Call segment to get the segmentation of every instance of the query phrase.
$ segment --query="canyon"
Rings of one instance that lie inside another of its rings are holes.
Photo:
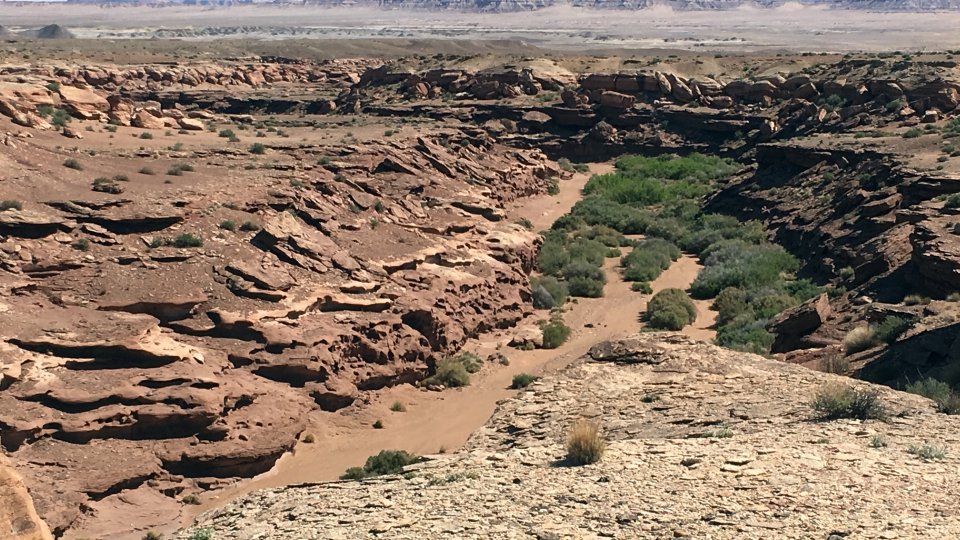
[[[657,455],[649,480],[681,471],[712,488],[711,518],[694,522],[688,507],[650,529],[635,508],[610,508],[603,520],[534,526],[545,539],[590,534],[658,537],[773,530],[803,538],[803,523],[790,521],[807,502],[784,504],[786,514],[724,506],[720,494],[791,466],[790,455],[816,471],[840,461],[825,484],[846,486],[823,497],[854,496],[856,467],[893,467],[864,444],[881,430],[899,451],[927,437],[952,445],[953,417],[937,413],[929,400],[895,391],[926,376],[955,385],[960,377],[960,204],[960,75],[953,52],[735,55],[680,51],[642,56],[444,54],[329,59],[275,55],[142,62],[99,59],[77,64],[46,58],[0,65],[0,352],[0,477],[13,495],[12,532],[27,537],[102,538],[141,538],[150,531],[174,535],[204,509],[195,527],[227,536],[298,537],[343,524],[359,505],[382,509],[342,535],[503,537],[530,525],[503,509],[504,531],[409,518],[423,502],[397,497],[398,482],[437,482],[437,498],[459,488],[452,475],[490,498],[499,484],[521,485],[511,497],[526,498],[551,475],[564,428],[577,416],[600,419],[613,445],[609,466],[624,467],[639,456]],[[801,262],[796,272],[823,292],[769,320],[772,359],[700,343],[716,336],[714,299],[696,299],[697,318],[681,334],[651,332],[640,316],[657,291],[689,288],[706,261],[685,252],[644,292],[630,287],[614,257],[606,256],[604,297],[571,300],[561,311],[572,337],[551,350],[541,330],[552,312],[533,306],[543,233],[575,208],[591,175],[616,172],[621,156],[689,156],[721,156],[737,170],[702,200],[702,210],[754,223]],[[901,413],[893,425],[805,423],[808,392],[843,375],[869,381]],[[325,483],[387,445],[431,456],[412,478]],[[891,489],[947,494],[950,462],[917,462]],[[867,530],[872,535],[948,537],[956,530],[929,525],[930,516],[952,511],[927,500],[915,520]],[[424,382],[447,359],[467,351],[481,363],[470,386],[458,390]],[[893,317],[911,321],[901,334],[854,352],[844,343],[852,331]],[[330,513],[306,527],[303,506],[318,501],[337,501]],[[544,376],[527,390],[509,390],[510,377],[525,372]],[[823,512],[823,534],[843,529],[844,516]],[[693,435],[722,423],[736,434],[732,439]],[[610,341],[633,353],[612,357],[593,346]],[[820,373],[838,355],[848,362],[841,375]],[[639,398],[663,387],[666,404],[650,404]],[[562,481],[574,483],[579,472],[563,468]],[[391,417],[392,402],[410,409]]]

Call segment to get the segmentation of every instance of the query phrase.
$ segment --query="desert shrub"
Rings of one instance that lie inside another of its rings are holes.
[[[404,404],[399,401],[396,401],[391,405],[390,410],[393,412],[405,412],[406,408]]]
[[[921,305],[925,305],[931,303],[929,298],[914,294],[903,297],[903,303],[908,306]]]
[[[586,297],[596,298],[603,296],[603,288],[606,282],[606,277],[602,269],[584,260],[575,260],[564,266],[562,270],[562,274],[564,278],[571,296]]]
[[[960,193],[955,193],[948,196],[944,199],[944,208],[960,208]]]
[[[68,158],[63,162],[63,166],[75,170],[83,170],[83,166],[77,159],[73,158]]]
[[[939,460],[944,459],[946,455],[946,451],[944,447],[927,443],[920,445],[911,445],[907,450],[907,452],[925,461]]]
[[[50,121],[52,125],[61,129],[65,127],[72,119],[69,113],[62,109],[57,108],[52,110],[50,117]]]
[[[533,230],[534,226],[530,220],[526,218],[521,218],[517,220],[516,219],[516,223],[522,227],[528,230]],[[382,208],[382,203],[378,202]],[[382,210],[377,211],[383,211]]]
[[[719,325],[723,325],[731,321],[749,309],[748,294],[744,289],[733,287],[728,287],[721,290],[714,300],[713,305],[714,309],[718,311],[717,322]]]
[[[142,167],[138,172],[143,175],[154,175],[155,173],[151,168],[147,167]]]
[[[547,275],[559,276],[563,267],[569,263],[571,259],[569,251],[566,248],[566,237],[565,233],[556,231],[549,231],[545,236],[538,257],[538,267],[541,272]]]
[[[235,132],[231,129],[222,129],[218,134],[219,137],[224,138],[235,138],[236,136]]]
[[[237,226],[235,222],[231,220],[224,220],[219,223],[219,228],[224,230],[231,231],[231,232],[236,230]]]
[[[368,457],[363,467],[353,467],[347,470],[341,477],[342,480],[360,480],[368,477],[400,473],[404,467],[421,461],[420,457],[402,450],[382,450],[378,454]]]
[[[246,221],[240,225],[240,231],[257,231],[261,229],[261,227],[258,223],[251,221]]]
[[[539,379],[539,377],[524,373],[521,373],[514,376],[512,380],[511,387],[513,389],[520,389],[525,388],[534,382]]]
[[[377,419],[371,426],[375,429],[382,429],[385,427],[383,422],[381,419]]]
[[[183,233],[174,238],[173,244],[174,246],[180,248],[185,248],[200,247],[204,244],[201,238],[189,233]]]
[[[261,143],[253,143],[249,149],[250,153],[254,154],[259,155],[265,154],[266,150],[266,146]]]
[[[725,240],[712,245],[700,255],[705,258],[703,268],[691,286],[691,291],[694,297],[703,298],[715,297],[722,289],[729,287],[754,288],[777,283],[785,272],[795,272],[799,267],[799,261],[781,247],[772,244],[760,245],[749,244],[741,240]]]
[[[154,138],[152,133],[148,132],[142,132],[139,136],[140,139],[147,140],[151,140]]]
[[[903,133],[902,137],[906,139],[917,138],[923,135],[923,130],[918,128],[912,128]]]
[[[90,247],[90,243],[88,239],[82,238],[75,241],[70,246],[79,251],[88,251]]]
[[[182,176],[184,172],[192,172],[196,169],[192,165],[183,163],[179,164],[176,164],[170,167],[167,172],[167,175],[174,176]]]
[[[440,385],[451,388],[468,386],[470,382],[470,372],[462,358],[454,356],[442,359],[437,365],[433,375],[423,380],[423,385]]]
[[[848,418],[863,420],[874,419],[884,420],[887,415],[876,390],[852,387],[840,384],[827,384],[820,388],[811,404],[818,418],[822,420],[830,420]]]
[[[843,344],[846,354],[852,354],[866,350],[874,346],[878,343],[877,337],[874,329],[868,326],[858,326],[849,331],[843,340]]]
[[[892,343],[901,335],[909,329],[912,324],[910,320],[895,316],[891,316],[886,318],[875,327],[875,336],[877,340],[888,343]]]
[[[662,290],[652,297],[647,306],[647,314],[649,325],[653,328],[677,331],[696,320],[696,307],[684,291],[672,288]]]
[[[717,344],[731,349],[759,354],[764,354],[769,352],[774,340],[774,336],[766,330],[766,321],[755,319],[752,313],[748,313],[737,316],[726,324],[719,326],[715,340]]]
[[[909,384],[905,387],[905,391],[925,397],[939,403],[947,400],[954,393],[949,384],[933,378],[925,378]]]
[[[540,309],[551,309],[562,306],[566,302],[569,292],[566,284],[552,276],[543,276],[530,281],[533,289],[533,303],[535,308]]]
[[[637,281],[631,284],[631,291],[638,292],[644,294],[652,294],[652,288],[648,282]]]
[[[541,323],[541,327],[543,338],[543,349],[555,349],[562,345],[569,337],[571,330],[568,326],[566,326],[559,313],[554,313],[548,321]]]
[[[596,463],[601,459],[606,447],[606,443],[602,437],[598,424],[585,420],[580,420],[573,427],[566,441],[566,459],[569,464],[578,466]]]
[[[0,202],[0,211],[5,211],[13,209],[18,210],[22,210],[23,207],[21,202],[17,200],[4,200]]]
[[[570,214],[590,225],[602,225],[610,227],[624,234],[640,234],[645,232],[652,218],[650,213],[633,207],[617,203],[600,196],[587,196],[576,203]]]
[[[195,494],[188,494],[180,500],[185,504],[193,505],[197,505],[201,504],[200,498]]]
[[[621,258],[621,264],[624,268],[624,279],[628,281],[651,281],[655,279],[675,261],[680,257],[680,249],[671,242],[657,238],[640,241],[635,247],[632,252]]]
[[[821,370],[827,373],[837,374],[841,375],[846,374],[849,370],[849,362],[842,354],[829,354],[821,359]]]
[[[846,266],[839,271],[839,276],[844,280],[849,280],[855,276],[855,271],[851,266]]]

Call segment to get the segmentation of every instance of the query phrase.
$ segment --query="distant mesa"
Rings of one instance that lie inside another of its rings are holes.
[[[34,37],[40,39],[71,39],[75,38],[74,34],[64,27],[57,24],[51,24],[27,33],[30,37]]]

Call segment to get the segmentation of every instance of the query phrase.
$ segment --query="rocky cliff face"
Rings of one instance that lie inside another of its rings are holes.
[[[845,378],[672,336],[645,334],[634,339],[599,345],[586,357],[555,376],[541,380],[501,406],[486,426],[472,437],[464,452],[429,457],[427,462],[408,467],[405,475],[262,491],[200,517],[196,526],[224,539],[329,536],[344,538],[431,538],[600,537],[623,538],[733,538],[756,537],[801,538],[858,535],[867,537],[948,538],[960,534],[956,520],[941,517],[956,514],[950,499],[959,492],[950,472],[957,418],[935,413],[930,400],[873,386],[895,420],[816,422],[809,402],[823,384],[842,384]],[[572,423],[586,417],[601,425],[609,446],[600,462],[579,468],[565,465],[563,443]],[[924,461],[909,452],[925,442],[947,449],[945,461]],[[871,512],[882,512],[885,519],[876,519]]]

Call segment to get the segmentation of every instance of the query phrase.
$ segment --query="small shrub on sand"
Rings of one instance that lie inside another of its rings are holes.
[[[347,470],[340,478],[346,480],[358,480],[372,476],[392,474],[397,474],[406,466],[420,461],[420,457],[405,451],[391,450],[382,450],[378,454],[368,457],[363,467],[353,467]]]
[[[522,373],[514,376],[512,380],[511,389],[520,389],[525,388],[537,380],[539,377],[524,373]]]

